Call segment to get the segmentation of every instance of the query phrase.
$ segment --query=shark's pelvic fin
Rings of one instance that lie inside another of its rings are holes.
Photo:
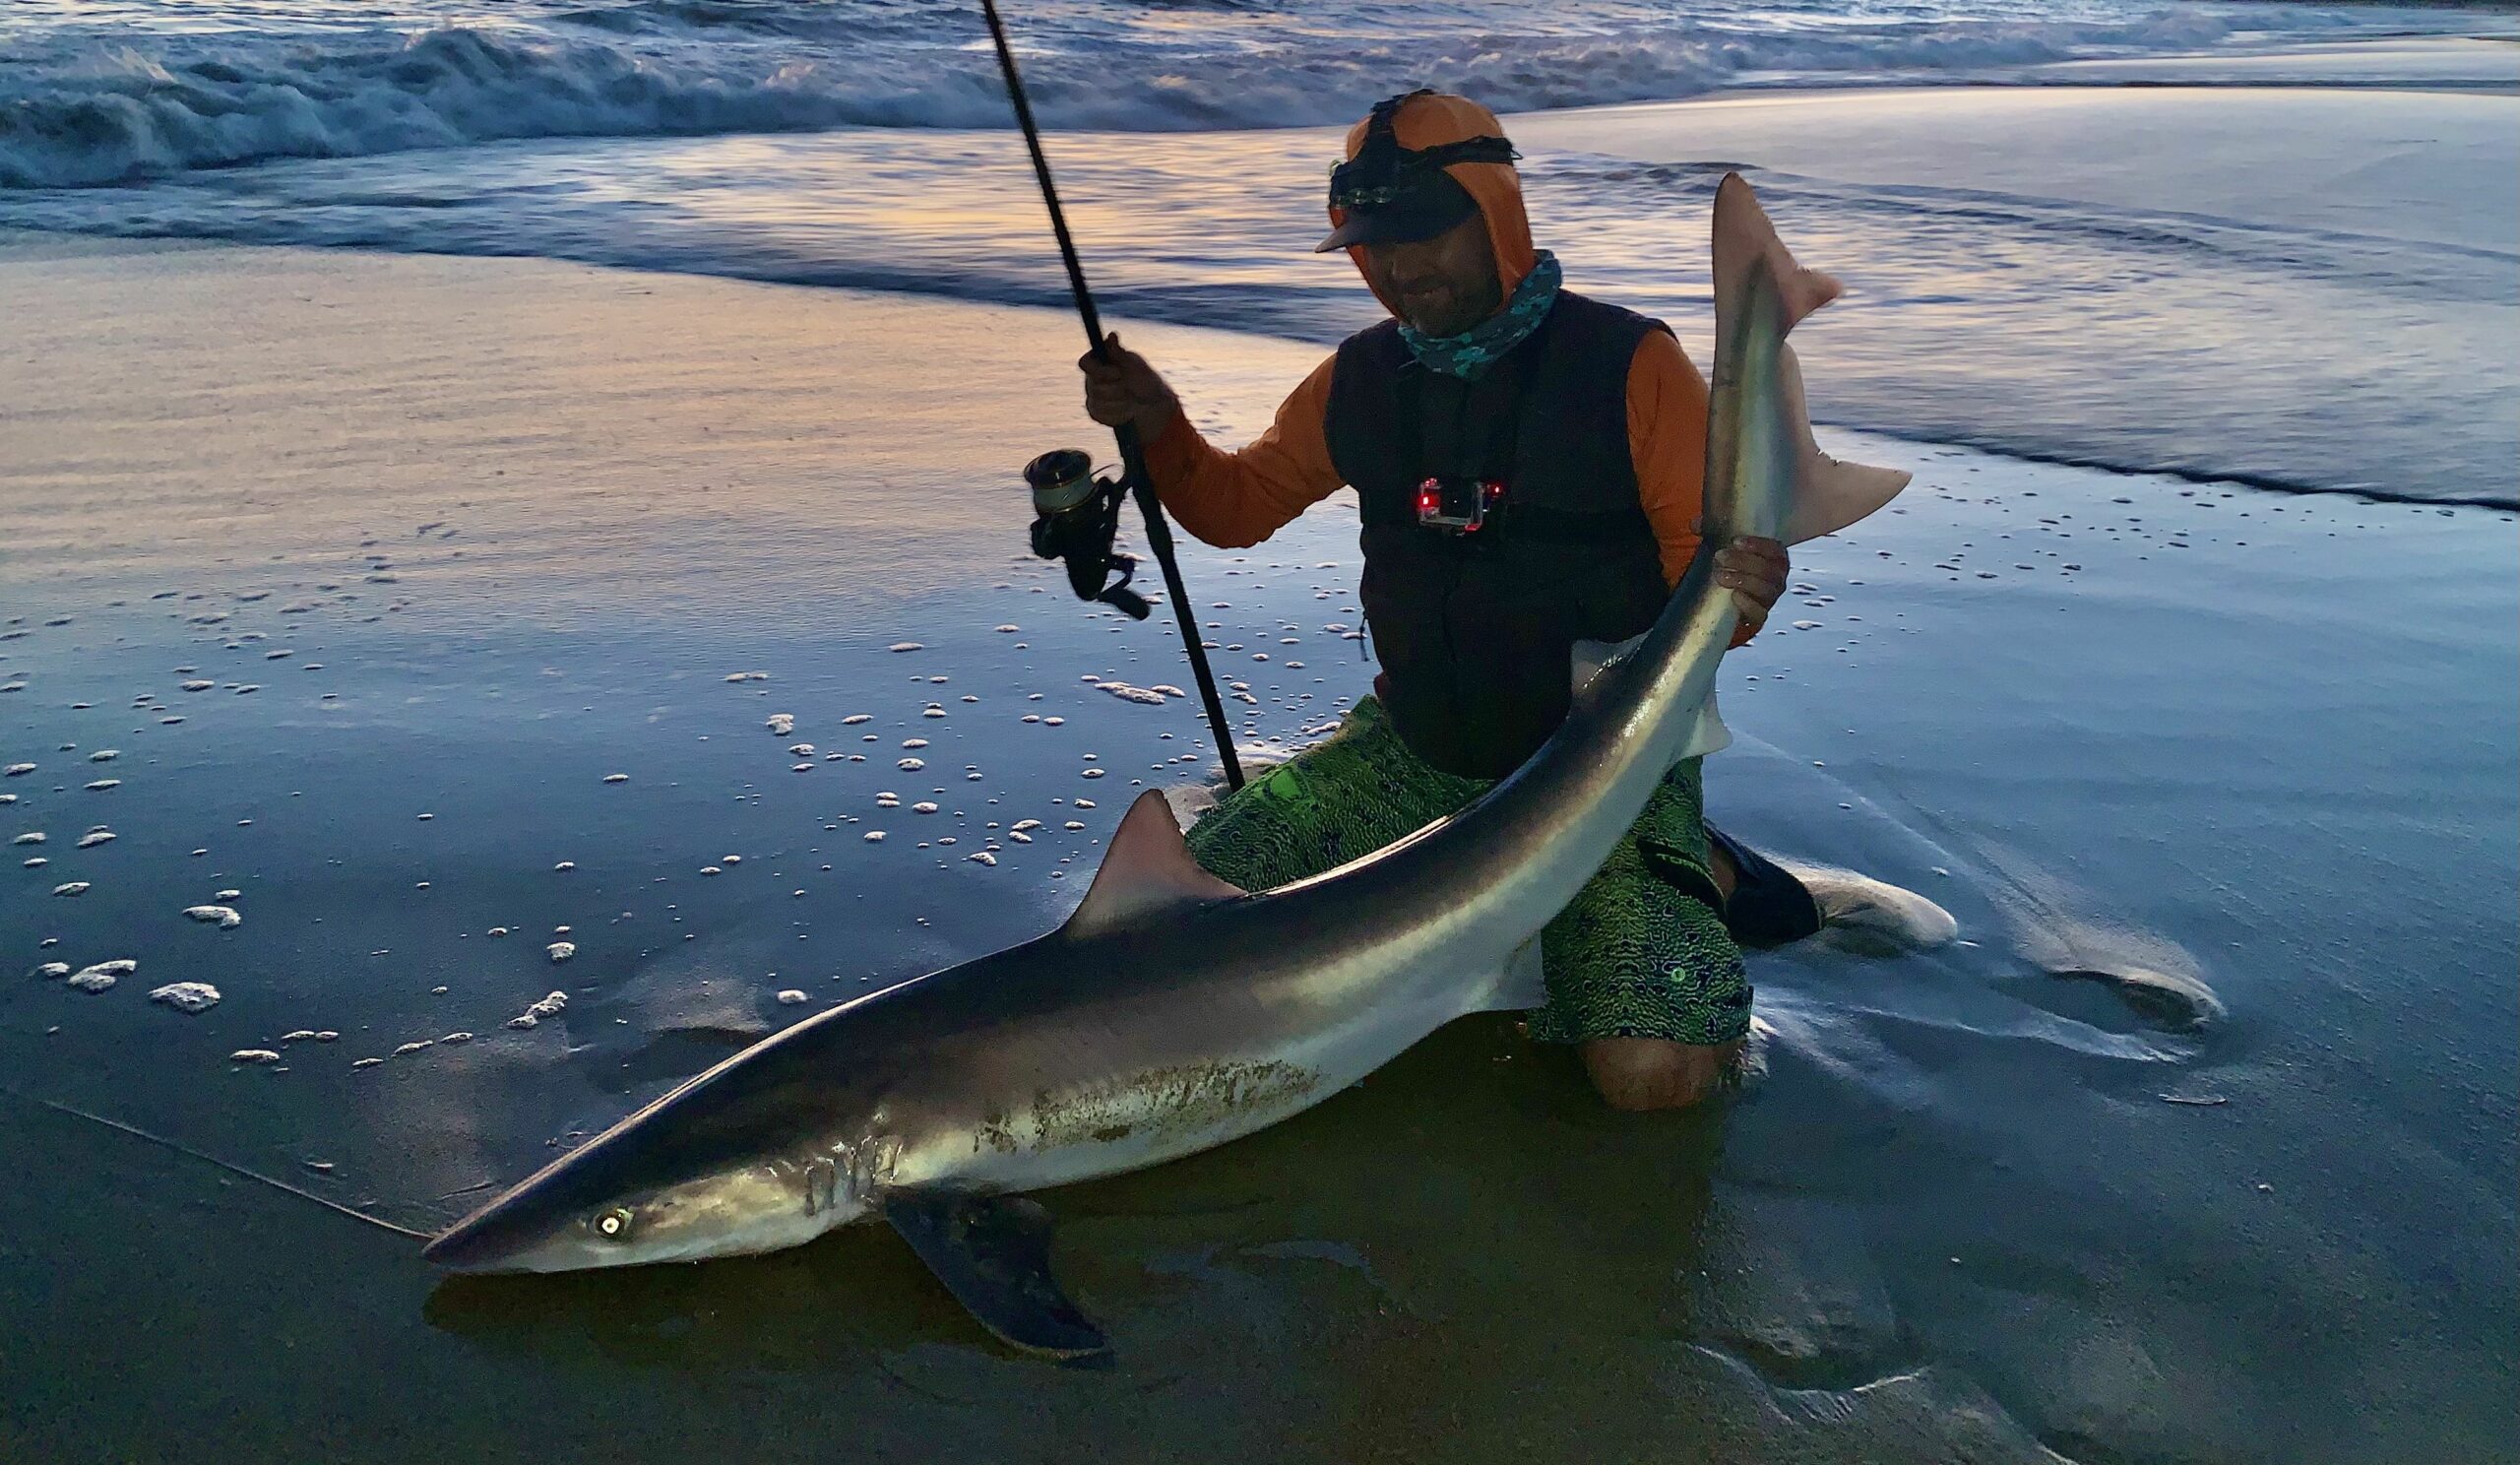
[[[1473,1005],[1472,1010],[1486,1011],[1530,1010],[1545,1005],[1546,995],[1541,937],[1536,933],[1510,956],[1495,981]]]
[[[1062,1359],[1080,1359],[1108,1351],[1104,1336],[1061,1291],[1048,1269],[1050,1221],[1044,1208],[1024,1197],[914,1191],[893,1194],[884,1201],[884,1216],[952,1295],[993,1335],[1018,1350]]]
[[[1088,935],[1245,894],[1242,890],[1205,871],[1192,857],[1166,798],[1158,791],[1149,791],[1138,797],[1111,836],[1109,848],[1083,902],[1063,928],[1071,934]]]

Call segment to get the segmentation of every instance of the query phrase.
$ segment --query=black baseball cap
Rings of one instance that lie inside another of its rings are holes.
[[[1479,212],[1477,202],[1461,184],[1439,168],[1425,168],[1383,202],[1348,205],[1344,222],[1315,247],[1318,254],[1359,245],[1418,241],[1441,235]]]

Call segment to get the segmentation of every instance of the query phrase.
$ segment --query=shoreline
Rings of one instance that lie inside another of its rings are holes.
[[[2520,515],[2520,499],[2447,493],[2416,494],[2366,486],[2336,486],[2232,470],[2185,469],[2174,465],[2136,467],[2092,454],[2052,453],[1965,434],[1914,434],[1834,420],[1817,410],[1814,425],[1908,443],[1921,448],[1959,447],[2017,463],[2082,469],[2114,476],[2172,478],[2201,486],[2229,485],[2289,496],[2333,496],[2361,502],[2492,512],[2509,519]],[[257,253],[439,259],[496,263],[504,257],[377,247],[239,243],[185,237],[115,237],[66,231],[0,227],[0,271],[31,265],[179,254]],[[1060,305],[977,298],[941,291],[810,284],[656,270],[638,265],[567,260],[530,261],[624,278],[711,282],[838,297],[896,301],[904,305],[934,302],[1064,317],[1069,311]],[[1187,327],[1161,321],[1130,322],[1115,313],[1111,320],[1139,331],[1202,330],[1277,345],[1311,345],[1303,340],[1228,327]]]
[[[1668,230],[1697,228],[1718,161],[1750,166],[1787,230],[1848,279],[1849,296],[1806,331],[1805,361],[1841,385],[1822,420],[1921,441],[2274,489],[2499,506],[2520,499],[2508,469],[2520,440],[2502,405],[2520,385],[2520,260],[2506,223],[2520,211],[2520,95],[2303,88],[2046,86],[1757,93],[1517,115],[1513,135],[1540,159],[1529,183],[1535,217],[1579,288],[1669,320],[1695,355],[1707,352],[1702,250],[1666,248]],[[645,271],[1057,308],[1067,299],[1009,136],[893,131],[729,139],[539,142],[241,170],[209,184],[0,198],[0,223],[65,230],[482,258],[520,254]],[[1379,313],[1350,273],[1308,253],[1319,179],[1298,149],[1328,133],[1070,134],[1054,140],[1062,185],[1108,313],[1325,348]],[[1152,197],[1175,223],[1151,235],[1126,222]]]

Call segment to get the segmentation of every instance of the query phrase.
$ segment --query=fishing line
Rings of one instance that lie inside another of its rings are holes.
[[[2,1085],[0,1091],[25,1102],[104,1126],[157,1145],[300,1198],[346,1217],[401,1236],[425,1242],[433,1240],[433,1234],[417,1231],[360,1211],[283,1180],[256,1172],[135,1125],[54,1100],[37,1098]]]

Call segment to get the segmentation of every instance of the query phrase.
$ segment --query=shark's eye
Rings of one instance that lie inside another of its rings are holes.
[[[629,1233],[634,1213],[625,1206],[603,1214],[596,1223],[596,1229],[604,1239],[616,1241],[624,1240]]]

